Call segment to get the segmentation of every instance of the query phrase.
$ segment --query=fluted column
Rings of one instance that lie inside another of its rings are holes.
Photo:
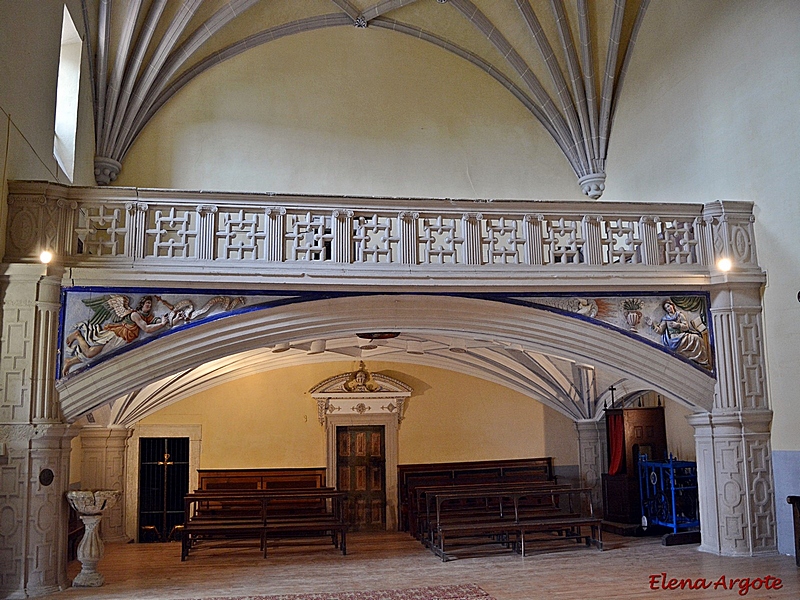
[[[419,243],[418,225],[419,213],[410,211],[403,211],[398,214],[398,219],[400,230],[400,263],[408,265],[416,265],[419,261],[419,253],[418,249]]]
[[[34,320],[31,390],[31,422],[59,422],[59,413],[54,385],[56,377],[58,327],[58,318],[60,307],[61,276],[59,272],[59,276],[43,276],[37,284]]]
[[[526,244],[525,263],[532,265],[540,265],[544,264],[542,240],[542,223],[545,217],[541,214],[537,215],[527,214],[524,217],[524,227]]]
[[[482,252],[481,223],[484,216],[480,213],[465,213],[462,217],[462,221],[465,253],[464,260],[465,264],[476,265],[482,264]]]
[[[284,244],[286,211],[285,207],[272,207],[265,210],[266,219],[265,252],[265,260],[273,262],[281,262],[285,260],[285,248]]]
[[[353,230],[352,219],[355,213],[351,210],[345,209],[339,209],[332,212],[331,226],[333,231],[332,252],[333,256],[330,258],[333,262],[350,264],[352,261],[352,244]]]

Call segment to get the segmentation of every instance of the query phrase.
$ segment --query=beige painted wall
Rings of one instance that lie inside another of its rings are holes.
[[[341,27],[296,35],[260,46],[202,74],[165,105],[144,131],[127,155],[117,185],[243,191],[464,198],[581,198],[581,193],[568,163],[544,129],[504,87],[476,67],[431,44],[377,28]]]
[[[694,439],[694,428],[687,422],[687,417],[695,411],[668,399],[664,401],[665,423],[667,435],[667,447],[669,452],[678,459],[688,461],[696,461],[696,449]]]
[[[610,145],[608,168],[610,174],[604,200],[625,200],[706,202],[718,199],[741,199],[755,202],[758,261],[767,272],[768,282],[764,295],[769,394],[774,413],[772,446],[777,450],[800,450],[800,304],[797,299],[800,279],[800,237],[796,234],[800,216],[796,177],[800,160],[800,111],[796,108],[800,90],[800,2],[789,0],[654,0],[650,6],[627,77]]]
[[[557,465],[577,464],[577,438],[571,421],[539,403],[501,386],[472,377],[430,367],[368,361],[367,368],[404,381],[416,390],[409,401],[399,433],[399,463],[418,463],[504,459],[553,456]],[[321,381],[339,373],[354,370],[358,363],[314,363],[253,375],[197,394],[168,407],[143,420],[141,424],[198,424],[202,425],[201,468],[219,468],[317,467],[325,465],[325,433],[317,418],[316,404],[307,391]]]
[[[5,231],[7,180],[33,179],[70,183],[60,170],[53,153],[56,90],[63,9],[65,2],[78,31],[85,40],[83,14],[80,0],[44,0],[28,1],[0,0],[0,102],[0,176],[2,180],[2,211],[0,215],[0,231]],[[81,85],[74,184],[94,185],[93,167],[94,145],[93,113],[87,48],[84,43],[82,55]],[[6,238],[0,235],[0,256]]]

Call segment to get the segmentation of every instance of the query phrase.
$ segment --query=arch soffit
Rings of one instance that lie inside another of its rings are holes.
[[[441,296],[433,304],[427,296],[374,295],[356,298],[343,297],[324,299],[235,315],[159,338],[142,347],[113,358],[59,384],[61,406],[65,418],[70,421],[134,390],[173,374],[225,356],[273,345],[280,342],[347,334],[363,330],[432,333],[457,337],[476,336],[533,349],[539,352],[606,369],[627,379],[643,382],[647,387],[702,410],[710,410],[713,401],[714,379],[667,353],[612,330],[567,316],[536,308],[504,304],[483,299]]]

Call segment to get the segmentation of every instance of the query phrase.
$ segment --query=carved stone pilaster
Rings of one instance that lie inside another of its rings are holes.
[[[215,248],[216,216],[219,210],[216,205],[201,205],[196,206],[200,222],[198,228],[198,235],[196,253],[198,259],[205,260],[213,260],[215,257]],[[107,516],[104,522],[104,524],[108,522]]]
[[[3,373],[4,393],[0,407],[0,423],[58,422],[58,408],[54,387],[57,344],[57,327],[62,269],[53,265],[31,264],[27,265],[15,264],[7,268],[3,277],[2,326],[2,340],[0,344],[0,369]]]
[[[540,214],[526,214],[523,218],[526,244],[525,260],[526,264],[536,265],[540,265],[544,264],[544,259],[542,243],[542,223],[544,220],[544,215]]]
[[[33,349],[31,358],[33,363],[31,388],[32,404],[32,422],[59,422],[58,400],[55,388],[58,341],[58,319],[60,308],[61,277],[59,272],[58,276],[50,275],[42,277],[38,283],[36,294]]]
[[[401,211],[398,216],[400,232],[400,258],[402,264],[414,265],[418,264],[419,258],[418,257],[419,235],[417,226],[420,213],[411,211]]]
[[[600,265],[603,263],[602,244],[601,239],[602,235],[601,230],[602,217],[599,215],[585,215],[582,220],[583,228],[583,235],[585,240],[584,249],[584,260],[586,264],[593,265]]]
[[[464,259],[466,264],[477,265],[482,264],[483,259],[482,254],[481,223],[483,216],[481,213],[464,213],[462,217],[463,235],[464,239],[465,255]]]
[[[751,410],[723,413],[704,413],[692,415],[688,420],[695,428],[700,506],[701,538],[701,550],[728,556],[751,556],[761,554],[774,554],[777,550],[776,529],[770,436],[772,412]]]
[[[0,425],[0,462],[3,474],[3,484],[0,488],[0,591],[0,597],[18,597],[41,596],[65,589],[68,585],[65,554],[68,514],[65,496],[69,482],[70,430],[66,424],[42,424]]]
[[[715,410],[732,411],[769,409],[766,391],[766,370],[764,361],[763,328],[761,312],[760,285],[731,286],[717,290],[711,298],[711,310],[714,327],[715,356],[718,378],[714,404]]]
[[[640,233],[642,241],[641,249],[642,255],[642,263],[646,265],[656,265],[660,264],[662,259],[659,245],[658,236],[657,224],[659,220],[657,217],[647,216],[642,216],[639,221]]]
[[[285,250],[284,246],[286,211],[286,207],[269,207],[265,212],[267,219],[266,224],[265,247],[265,260],[273,262],[281,262],[285,260]]]
[[[331,226],[333,231],[332,255],[331,259],[335,262],[348,264],[352,262],[352,233],[353,229],[352,222],[354,211],[347,209],[337,209],[332,212]]]
[[[147,227],[147,214],[149,210],[149,205],[145,202],[128,202],[125,206],[127,214],[127,226],[128,232],[125,238],[125,255],[130,258],[144,258],[145,254],[145,238]]]
[[[594,508],[599,509],[602,503],[602,496],[601,473],[605,470],[606,444],[606,434],[605,423],[593,420],[580,420],[575,423],[578,435],[579,455],[579,469],[581,486],[591,489]]]
[[[81,488],[92,490],[103,489],[124,492],[125,472],[125,455],[126,441],[131,432],[123,428],[84,427],[80,433],[82,452],[81,477]],[[123,493],[118,503],[105,513],[100,532],[103,540],[107,542],[118,542],[130,540],[125,532],[125,500]]]
[[[703,217],[711,230],[711,241],[714,263],[723,257],[731,260],[736,270],[749,269],[758,269],[758,265],[754,235],[754,225],[753,206],[752,202],[734,201],[717,201],[704,205]]]

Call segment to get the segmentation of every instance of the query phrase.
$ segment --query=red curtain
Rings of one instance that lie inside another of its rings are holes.
[[[623,414],[607,414],[607,420],[608,438],[610,446],[610,462],[608,471],[609,475],[616,475],[622,470],[624,431]]]

